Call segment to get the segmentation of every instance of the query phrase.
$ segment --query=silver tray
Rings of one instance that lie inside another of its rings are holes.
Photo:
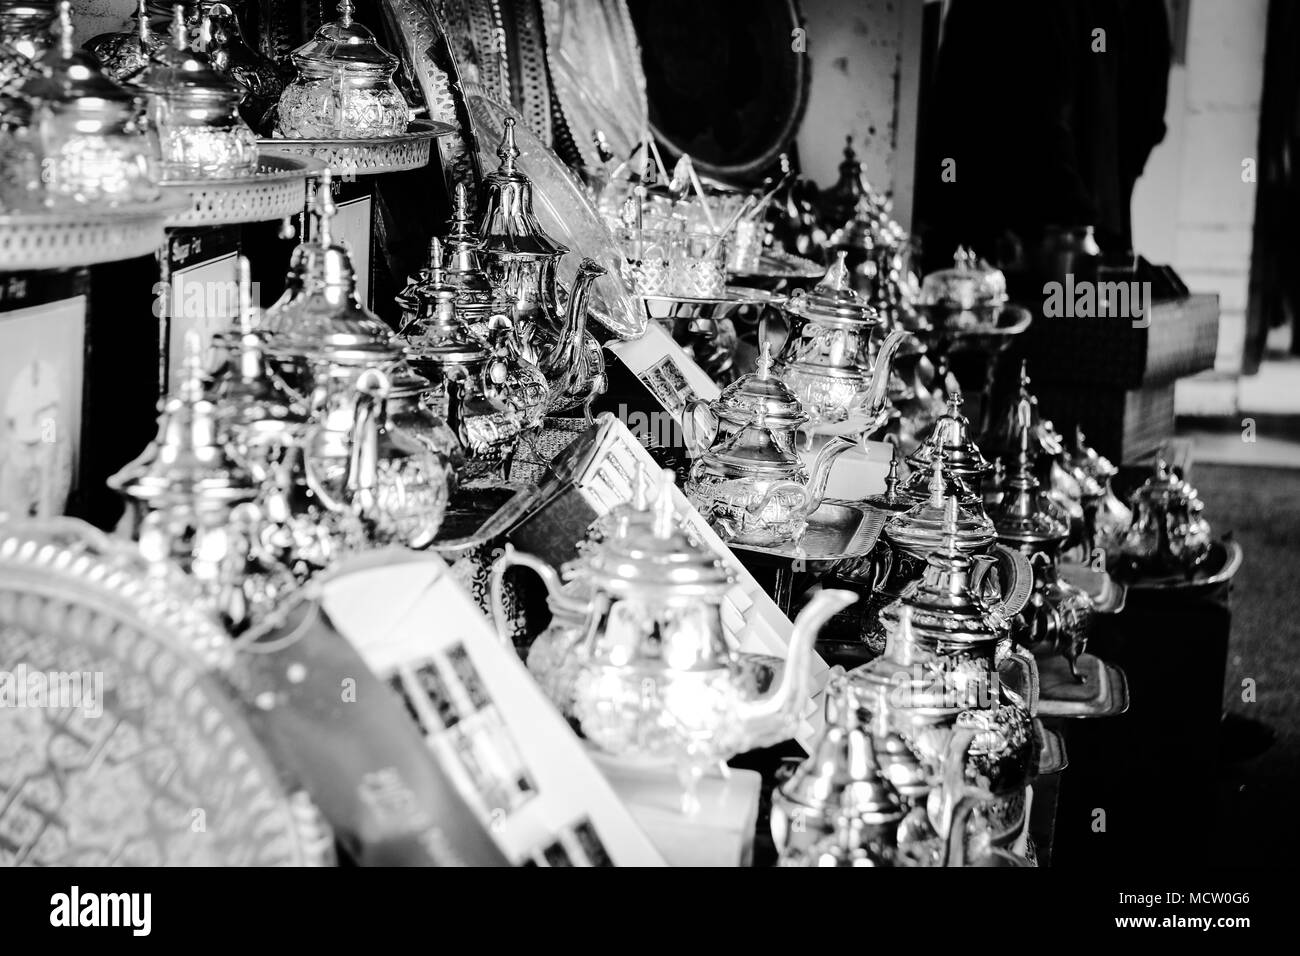
[[[1063,737],[1058,733],[1043,726],[1040,720],[1035,718],[1035,729],[1039,736],[1042,744],[1040,751],[1037,772],[1039,776],[1059,773],[1068,767],[1068,759]]]
[[[13,272],[46,269],[64,269],[122,260],[153,254],[164,244],[166,220],[186,208],[188,200],[165,196],[153,202],[33,212],[18,212],[0,215],[0,270]]]
[[[65,682],[58,693],[81,692],[62,706],[0,707],[0,865],[324,865],[333,861],[333,835],[312,801],[264,746],[248,708],[231,683],[229,640],[213,618],[204,613],[192,581],[167,565],[147,564],[129,542],[115,540],[72,518],[0,526],[0,659],[11,672],[25,666],[28,688],[35,674],[84,675],[81,687]]]
[[[729,542],[728,546],[739,555],[758,555],[762,563],[792,567],[796,570],[818,572],[833,570],[841,561],[850,561],[864,557],[874,548],[886,521],[884,513],[857,502],[827,498],[808,520],[808,528],[799,541],[773,547],[755,546]]]
[[[1244,555],[1241,547],[1236,541],[1220,540],[1212,543],[1209,553],[1205,561],[1190,578],[1179,576],[1156,578],[1139,578],[1127,582],[1130,592],[1145,594],[1160,592],[1172,592],[1184,597],[1197,596],[1214,590],[1232,579],[1240,568]]]
[[[578,3],[567,0],[541,0],[546,36],[546,54],[554,95],[559,104],[585,166],[596,169],[603,165],[594,143],[593,132],[600,129],[616,160],[627,160],[648,130],[648,103],[639,47],[625,0],[588,0]]]
[[[739,308],[750,306],[778,306],[787,300],[784,295],[759,289],[740,286],[729,286],[722,297],[709,298],[663,295],[640,295],[636,297],[642,304],[648,317],[653,320],[668,323],[679,319],[702,320],[719,319]]]
[[[1077,666],[1084,680],[1081,684],[1075,682],[1063,657],[1056,655],[1039,659],[1039,697],[1037,713],[1041,717],[1093,718],[1114,716],[1125,713],[1130,703],[1127,679],[1123,670],[1087,653],[1078,657]]]
[[[167,227],[186,227],[268,221],[286,218],[301,213],[305,205],[307,177],[325,168],[323,164],[312,158],[265,149],[260,152],[257,171],[237,177],[184,180],[167,180],[160,184],[165,194],[187,199],[190,207],[168,218]]]
[[[360,175],[375,175],[425,167],[430,162],[432,140],[457,132],[455,128],[447,123],[413,119],[405,133],[393,136],[362,138],[298,138],[278,137],[259,140],[259,148],[308,157],[327,167],[335,177],[347,178]]]
[[[608,271],[593,284],[591,316],[620,339],[635,339],[644,334],[648,321],[644,310],[634,298],[620,275],[621,257],[613,237],[585,189],[553,151],[526,127],[517,112],[492,98],[480,87],[465,83],[465,95],[483,170],[494,170],[500,165],[495,151],[504,136],[504,119],[514,117],[516,141],[520,154],[516,165],[533,182],[535,211],[544,230],[571,251],[560,260],[558,274],[564,285],[572,287],[581,258],[593,258]]]

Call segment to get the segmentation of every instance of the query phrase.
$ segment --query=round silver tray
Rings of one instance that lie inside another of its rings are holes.
[[[784,295],[755,288],[732,286],[727,288],[723,296],[707,298],[669,295],[637,295],[643,306],[648,318],[660,321],[679,319],[706,319],[719,317],[739,308],[747,306],[778,306],[787,300]]]
[[[1171,592],[1185,597],[1211,591],[1231,580],[1240,568],[1243,560],[1243,552],[1239,543],[1229,540],[1220,540],[1213,543],[1206,561],[1190,578],[1171,576],[1156,578],[1137,578],[1126,582],[1130,594],[1147,594],[1159,592]]]
[[[272,138],[259,140],[259,146],[264,149],[304,156],[317,161],[337,177],[349,177],[361,175],[375,175],[425,167],[430,162],[432,140],[455,132],[455,128],[445,123],[423,120],[413,120],[405,133],[396,136],[348,139],[340,138]]]
[[[129,259],[154,253],[165,241],[164,227],[169,218],[185,208],[186,201],[162,198],[150,203],[129,204],[113,207],[92,207],[0,215],[0,270],[10,272],[47,269],[64,269]]]
[[[256,172],[242,176],[217,179],[170,180],[161,183],[165,194],[188,198],[190,207],[168,219],[167,227],[234,224],[282,219],[300,213],[306,203],[306,177],[326,168],[321,162],[307,157],[266,149],[261,152]]]

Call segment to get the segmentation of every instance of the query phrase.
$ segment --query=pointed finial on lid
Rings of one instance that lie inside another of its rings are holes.
[[[238,324],[241,335],[249,335],[255,331],[255,313],[252,298],[251,266],[248,257],[240,255],[237,260],[238,302]]]
[[[184,338],[183,355],[179,386],[177,390],[178,397],[188,405],[203,400],[205,392],[205,371],[203,367],[203,343],[199,331],[192,329],[186,333]]]
[[[930,496],[929,503],[935,507],[943,506],[946,493],[946,483],[944,477],[945,454],[941,451],[935,453],[931,465],[931,476],[927,485]]]
[[[464,181],[458,181],[454,188],[452,222],[470,222],[468,192]]]
[[[74,38],[74,29],[72,19],[72,13],[70,0],[61,0],[58,6],[56,26],[60,41],[60,53],[64,59],[71,58],[75,53]]]
[[[146,5],[147,0],[138,0],[136,13],[138,38],[142,49],[147,52],[152,38]]]
[[[179,51],[186,51],[189,46],[185,8],[185,4],[174,4],[172,8],[172,19],[169,30],[174,48]]]
[[[959,508],[957,496],[953,495],[946,498],[944,505],[944,514],[942,528],[944,547],[949,554],[958,553],[957,541]]]
[[[633,493],[632,506],[639,511],[647,511],[650,506],[650,493],[652,485],[646,467],[642,462],[638,461],[633,475]]]
[[[757,378],[765,380],[769,378],[772,364],[771,347],[771,342],[765,339],[761,344],[756,373]]]
[[[956,388],[951,391],[947,403],[947,407],[948,415],[953,418],[958,418],[961,414],[964,399],[960,388]]]
[[[675,506],[673,492],[675,488],[675,473],[670,469],[661,469],[659,494],[655,504],[653,524],[653,532],[656,537],[662,540],[671,537],[675,527]]]
[[[849,269],[846,262],[847,250],[838,250],[835,260],[829,267],[816,288],[815,292],[824,293],[848,290],[851,286]]]
[[[349,0],[341,0],[337,8],[340,15],[340,22],[342,26],[346,27],[351,25],[353,21],[353,3]]]
[[[1027,360],[1022,359],[1020,367],[1019,380],[1019,385],[1022,393],[1027,391],[1031,381],[1027,368]]]
[[[430,244],[429,260],[430,278],[433,285],[440,286],[444,284],[444,253],[442,240],[436,236],[431,239]]]
[[[895,498],[900,480],[899,475],[899,459],[897,446],[894,446],[889,465],[886,481],[886,496],[890,499]]]
[[[337,208],[333,201],[332,192],[332,177],[330,172],[327,168],[320,175],[316,190],[315,201],[315,212],[317,223],[318,243],[322,246],[328,246],[332,244],[331,220],[337,212]]]
[[[516,122],[513,117],[507,117],[504,121],[504,128],[503,139],[497,150],[497,154],[501,161],[499,172],[506,175],[515,175],[517,171],[515,162],[520,154],[515,138],[515,128]]]

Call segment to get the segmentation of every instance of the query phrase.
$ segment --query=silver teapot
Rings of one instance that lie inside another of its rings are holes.
[[[581,408],[590,420],[590,405],[606,388],[604,359],[600,346],[587,329],[589,292],[595,279],[606,272],[595,260],[583,259],[573,288],[568,291],[567,306],[561,305],[556,272],[560,258],[569,251],[544,232],[533,210],[533,182],[515,166],[520,153],[515,142],[514,119],[506,118],[503,141],[496,152],[502,161],[498,170],[484,178],[482,212],[478,227],[485,268],[493,286],[509,298],[524,357],[543,372],[551,386],[548,413],[555,414]]]
[[[591,555],[584,568],[592,593],[573,691],[573,713],[586,737],[596,749],[611,757],[638,763],[662,764],[675,768],[685,789],[684,808],[696,807],[695,787],[704,772],[738,753],[787,739],[793,732],[809,694],[813,645],[822,622],[857,599],[846,591],[821,591],[797,617],[779,682],[763,696],[752,697],[753,681],[723,629],[722,604],[733,583],[731,573],[676,526],[672,473],[665,470],[651,521],[639,523]],[[513,565],[527,563],[511,547],[493,568],[494,579]],[[558,578],[543,572],[543,579],[553,591]]]
[[[1132,522],[1132,511],[1113,493],[1112,482],[1118,471],[1112,463],[1087,444],[1083,431],[1076,426],[1074,451],[1068,458],[1067,467],[1083,491],[1084,529],[1083,544],[1085,560],[1090,560],[1098,550],[1108,556],[1117,555],[1124,537]]]
[[[833,461],[857,442],[843,436],[831,436],[820,449],[810,471],[801,460],[797,447],[801,428],[810,422],[800,403],[787,386],[773,374],[769,346],[764,341],[757,370],[729,385],[715,402],[707,404],[697,399],[688,405],[684,431],[688,445],[696,454],[684,491],[693,504],[725,541],[762,546],[778,545],[798,540],[806,529],[809,517],[820,507]]]
[[[809,418],[810,427],[852,420],[867,435],[883,427],[891,415],[888,395],[892,358],[909,334],[899,329],[888,334],[873,358],[872,333],[880,323],[874,310],[852,288],[842,251],[813,291],[796,290],[781,308],[790,330],[772,368],[798,398]]]
[[[1133,519],[1120,548],[1120,566],[1124,573],[1132,577],[1178,575],[1190,578],[1207,559],[1212,541],[1210,525],[1203,515],[1204,504],[1194,488],[1171,469],[1164,458],[1158,458],[1154,473],[1130,498]]]

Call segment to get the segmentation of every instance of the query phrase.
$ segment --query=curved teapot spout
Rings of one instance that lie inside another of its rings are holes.
[[[549,380],[563,379],[567,384],[576,384],[577,379],[584,375],[583,362],[590,290],[596,278],[606,274],[606,269],[593,259],[584,258],[580,264],[577,276],[569,295],[565,318],[556,344],[550,352],[540,358],[540,367]]]
[[[876,421],[888,407],[887,391],[891,375],[893,359],[904,341],[910,333],[901,329],[896,329],[887,335],[876,357],[870,384],[860,405],[874,423],[868,428],[868,434],[879,428],[883,421]]]
[[[834,461],[842,454],[857,445],[856,440],[842,436],[831,436],[816,455],[810,471],[805,508],[805,517],[811,516],[820,506],[824,498],[825,490]]]
[[[556,570],[544,560],[517,550],[511,544],[506,544],[504,552],[493,564],[490,571],[490,597],[494,624],[499,641],[514,653],[514,646],[510,633],[505,605],[505,591],[504,580],[506,572],[514,567],[525,567],[533,571],[543,580],[549,598],[558,595],[562,585],[560,577]]]
[[[796,618],[780,683],[766,697],[740,705],[738,715],[742,726],[761,732],[762,725],[775,721],[789,723],[796,717],[800,706],[809,696],[813,649],[819,629],[836,613],[857,601],[857,594],[845,590],[829,589],[818,592]]]

